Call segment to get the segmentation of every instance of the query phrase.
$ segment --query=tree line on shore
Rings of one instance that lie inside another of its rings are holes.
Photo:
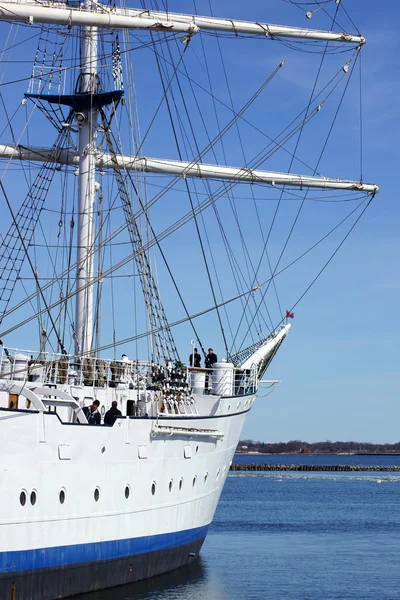
[[[310,443],[298,440],[292,440],[287,442],[271,443],[249,440],[241,440],[237,447],[237,452],[247,453],[252,452],[273,454],[292,453],[316,454],[361,453],[370,454],[374,453],[379,454],[400,454],[400,442],[393,444],[379,444],[355,442],[329,441]]]

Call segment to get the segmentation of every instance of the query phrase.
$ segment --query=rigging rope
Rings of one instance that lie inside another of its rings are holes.
[[[334,227],[317,242],[295,259],[289,263],[274,275],[276,277],[278,276],[294,265],[326,239],[353,215],[362,205],[366,200],[365,199],[339,223]],[[30,322],[38,316],[46,312],[46,309],[42,309],[38,315],[34,315],[15,325],[7,330],[0,332],[0,336],[4,337],[9,334]],[[219,304],[219,309],[224,304],[228,304],[249,294],[257,291],[269,283],[272,280],[269,278],[255,288],[245,291],[245,292]],[[108,275],[122,266],[132,259],[132,254],[128,258],[121,261],[103,273],[103,277]],[[190,316],[192,319],[212,311],[216,307],[211,307],[203,311]],[[188,317],[183,319],[169,324],[170,327],[189,321]],[[63,299],[65,301],[75,296],[79,291],[75,290]],[[51,310],[59,305],[60,302],[55,302],[47,308]],[[148,332],[142,334],[138,337],[133,337],[132,340],[138,339],[152,333]],[[24,304],[37,294],[33,294],[28,298],[19,304]],[[351,231],[361,218],[359,216],[357,220],[350,230]],[[374,196],[367,198],[369,206]],[[111,344],[107,346],[107,348],[111,347],[115,344]],[[102,347],[96,350],[102,350],[106,348]],[[87,288],[90,284],[86,284]]]
[[[319,156],[316,167],[317,170],[319,164],[321,160],[334,125],[337,117],[350,81],[351,77],[348,77],[347,81],[340,100],[330,128],[327,135]],[[304,204],[307,195],[307,191],[298,210],[293,223],[290,230],[286,241],[278,258],[274,271],[273,276],[280,263],[288,243],[298,219]],[[358,54],[356,54],[356,59],[353,65],[351,73],[352,74],[355,68],[357,60]],[[269,284],[263,294],[264,295],[267,293],[269,286]],[[329,260],[327,264],[329,264]]]
[[[114,147],[110,128],[110,124],[103,110],[100,109],[104,131],[106,136],[108,148],[114,164],[114,172],[116,179],[119,193],[128,226],[128,231],[138,264],[138,268],[148,313],[151,329],[156,330],[159,323],[163,326],[161,330],[165,337],[158,335],[154,335],[155,350],[158,362],[162,356],[166,362],[171,360],[179,361],[179,356],[172,335],[168,328],[168,322],[161,301],[157,287],[152,274],[150,262],[143,248],[143,244],[137,223],[132,210],[132,205],[128,190],[118,165],[117,157]]]
[[[304,119],[300,126],[295,146],[289,166],[288,171],[289,173],[291,171],[297,151],[311,107],[311,103],[319,96],[314,97],[315,92],[328,46],[330,42],[326,42],[325,47],[325,51],[322,56],[320,61],[308,104],[306,107]],[[272,276],[272,281],[275,272],[286,249],[305,202],[307,192],[302,200],[293,222],[286,240],[276,263]],[[257,269],[257,273],[261,266],[261,261],[272,232],[281,204],[282,197],[285,190],[285,186],[283,186],[269,229],[264,246]],[[329,132],[325,142],[325,144],[313,172],[313,176],[317,172],[318,166],[322,156],[326,143],[329,138],[330,132]],[[239,332],[242,320],[241,319],[237,328],[235,339]],[[269,289],[269,285],[262,296],[265,297]],[[348,78],[343,95],[347,88],[350,78]],[[332,26],[333,27],[334,21],[333,19]],[[251,325],[254,321],[253,317]],[[255,279],[253,283],[254,286]]]
[[[214,289],[202,239],[196,215],[194,211],[193,201],[188,182],[185,178],[185,185],[190,204],[199,243],[209,283],[215,305],[217,303]],[[182,155],[175,126],[173,120],[168,97],[166,94],[166,103],[174,138],[178,153],[179,159],[182,160]],[[203,354],[206,359],[206,352],[198,334],[192,323],[191,324]],[[222,334],[226,349],[227,349],[227,344],[223,327],[219,311],[217,309],[217,314]],[[157,64],[163,88],[165,91],[165,86],[159,61],[156,55]],[[178,75],[177,75],[176,79],[182,99],[183,97]],[[188,313],[181,294],[179,290],[179,296],[184,306],[186,312]],[[171,89],[171,95],[175,104],[174,96]],[[184,99],[183,102],[187,114],[187,109]],[[177,291],[179,286],[175,285]]]
[[[3,183],[0,180],[0,185],[9,210],[12,218],[15,229],[20,239],[22,250],[23,250],[28,261],[30,267],[34,275],[37,282],[39,293],[45,306],[45,310],[49,316],[54,329],[56,331],[55,325],[45,298],[44,294],[38,281],[36,276],[37,274],[37,269],[33,264],[28,253],[26,243],[24,239],[23,234],[17,222],[11,206],[11,204],[6,193]],[[63,354],[66,354],[66,351],[64,347],[63,342],[59,336],[57,336],[57,340]]]

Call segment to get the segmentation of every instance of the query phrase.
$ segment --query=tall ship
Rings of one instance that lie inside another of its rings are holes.
[[[363,36],[357,32],[340,0],[302,4],[301,26],[269,23],[264,2],[253,22],[243,17],[252,6],[233,3],[228,16],[223,2],[142,1],[135,6],[95,0],[9,0],[0,2],[1,202],[0,273],[0,600],[51,600],[137,581],[187,565],[197,558],[213,518],[247,414],[261,389],[267,395],[277,383],[266,371],[288,333],[296,305],[332,260],[378,191],[377,184],[363,182],[352,132],[340,130],[339,116],[350,119],[348,106],[358,102]],[[348,136],[341,155],[330,148],[332,138]],[[300,263],[308,276],[300,282],[292,269]],[[303,59],[310,60],[311,75],[304,72]],[[325,27],[309,29],[311,17]],[[345,22],[352,34],[337,26]]]

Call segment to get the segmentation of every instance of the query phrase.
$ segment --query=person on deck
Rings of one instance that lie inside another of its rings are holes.
[[[217,362],[218,362],[217,355],[214,353],[212,348],[208,348],[208,353],[205,359],[205,368],[209,368],[207,369],[213,368],[213,364]]]
[[[205,360],[205,368],[208,369],[212,369],[214,364],[218,362],[217,355],[214,353],[212,348],[209,348]],[[205,378],[205,389],[206,393],[209,393],[209,388],[211,388],[212,374],[212,372],[207,372]]]
[[[194,350],[192,354],[190,354],[189,358],[189,362],[190,366],[198,368],[200,368],[201,364],[201,357],[199,353],[198,352],[197,348],[194,348]]]
[[[100,403],[98,400],[94,400],[91,406],[89,407],[83,407],[83,411],[87,419],[89,425],[100,425],[101,421],[101,418],[100,413],[98,409],[100,405]]]
[[[122,415],[121,411],[117,408],[117,401],[113,400],[112,403],[111,407],[105,414],[104,421],[104,425],[113,426],[117,417]]]

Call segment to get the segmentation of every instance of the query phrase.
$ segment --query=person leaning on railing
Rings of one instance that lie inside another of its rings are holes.
[[[207,369],[213,368],[214,363],[218,362],[217,356],[214,352],[212,348],[208,348],[208,353],[205,359],[205,368],[209,368]]]
[[[100,425],[101,423],[101,418],[100,413],[98,409],[100,405],[100,403],[98,400],[94,400],[91,406],[89,407],[83,407],[83,411],[87,419],[89,425]]]
[[[208,353],[205,358],[205,368],[208,369],[212,369],[214,364],[218,361],[217,356],[214,352],[212,348],[208,348]],[[211,378],[212,378],[212,373],[210,378],[210,373],[207,372],[205,379],[205,390],[208,391]]]

